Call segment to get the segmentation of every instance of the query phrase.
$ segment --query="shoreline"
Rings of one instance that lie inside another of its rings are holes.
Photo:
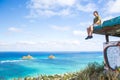
[[[58,74],[54,75],[42,75],[35,77],[32,76],[23,78],[17,78],[17,80],[120,80],[120,72],[116,71],[112,72],[114,71],[109,70],[105,70],[104,68],[104,64],[94,63],[89,63],[86,67],[85,69],[75,72],[71,73],[65,73],[61,75]],[[16,78],[12,79],[15,80],[16,80]]]

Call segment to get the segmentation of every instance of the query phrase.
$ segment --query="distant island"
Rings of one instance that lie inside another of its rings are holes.
[[[28,56],[23,56],[22,59],[25,60],[33,59],[34,58],[30,55],[26,55]]]
[[[55,59],[55,56],[53,55],[48,56],[49,59]]]

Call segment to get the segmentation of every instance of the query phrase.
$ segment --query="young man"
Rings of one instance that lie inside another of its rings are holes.
[[[84,39],[87,39],[85,40],[93,38],[92,34],[93,32],[93,27],[94,27],[101,24],[101,20],[99,15],[97,11],[94,11],[93,14],[95,17],[93,21],[93,24],[87,28],[87,30],[88,36]]]

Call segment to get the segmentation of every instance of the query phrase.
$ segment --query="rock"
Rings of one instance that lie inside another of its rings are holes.
[[[47,58],[52,59],[56,58],[55,57],[54,55],[51,55]]]
[[[30,55],[26,55],[28,56],[23,56],[22,58],[23,60],[28,59],[26,60],[31,59],[32,59],[34,58]]]

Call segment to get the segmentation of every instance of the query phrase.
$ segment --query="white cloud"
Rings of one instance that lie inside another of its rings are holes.
[[[47,9],[56,8],[58,6],[72,6],[75,2],[77,0],[63,0],[65,1],[61,0],[31,0],[29,6],[29,7],[33,8],[37,9],[35,8]]]
[[[73,13],[69,10],[71,9],[64,9],[62,10],[55,15],[64,16],[69,15]]]
[[[86,1],[86,4],[82,5],[82,2],[85,2],[81,0],[30,0],[27,6],[28,9],[30,9],[30,14],[26,17],[31,18],[36,18],[42,15],[43,16],[70,16],[75,14],[80,11],[86,12],[90,12],[97,9],[97,8],[96,4],[93,3],[89,1]]]
[[[66,40],[62,41],[56,41],[57,44],[63,46],[61,47],[68,46],[76,46],[76,48],[79,44],[80,46],[80,41],[78,40]]]
[[[31,41],[30,41],[20,41],[15,44],[20,45],[34,45],[38,43]]]
[[[54,25],[50,27],[52,28],[52,29],[60,31],[66,31],[70,30],[70,27],[64,26],[58,26]]]
[[[79,27],[86,30],[86,28],[90,26],[93,22],[94,21],[89,22],[91,21],[87,21],[85,22],[80,22],[78,25]]]
[[[73,35],[80,36],[86,36],[86,33],[88,32],[79,30],[74,30],[73,33]]]
[[[55,0],[56,2],[62,6],[71,6],[76,3],[74,2],[77,0]]]
[[[38,41],[40,42],[32,41],[19,41],[12,43],[8,44],[8,42],[6,46],[0,46],[0,47],[0,51],[8,51],[6,50],[11,51],[9,50],[14,51],[90,51],[101,50],[102,48],[102,41],[98,39],[99,40],[94,40],[94,39],[87,41],[86,41],[82,39],[79,40],[75,39],[73,40],[64,40],[48,41]],[[2,45],[5,43],[1,42],[3,43],[0,42],[0,45],[2,44]],[[100,42],[97,44],[95,43]]]
[[[114,18],[113,16],[108,16],[104,18],[101,20],[104,21]]]
[[[7,29],[10,31],[13,32],[19,32],[23,31],[19,28],[11,27]]]
[[[77,9],[81,11],[88,12],[94,12],[92,11],[97,10],[97,6],[93,3],[89,3],[85,5],[83,5],[77,4]]]
[[[74,5],[76,0],[31,0],[27,6],[30,10],[30,15],[27,17],[36,17],[42,15],[48,16],[59,15],[64,15],[62,16],[66,15],[69,15],[70,11],[68,8],[73,6]]]
[[[6,47],[11,49],[12,47],[14,51],[14,49],[15,49],[19,50],[17,49],[22,50],[24,50],[24,48],[32,50],[34,49],[32,48],[36,49],[40,50],[38,49],[43,49],[43,48],[47,50],[47,49],[51,49],[52,47],[53,50],[62,49],[64,50],[64,47],[70,48],[70,45],[72,47],[76,47],[80,45],[80,41],[78,40],[60,40],[62,41],[58,40],[60,41],[56,40],[58,41],[41,41],[37,42],[31,41],[18,41],[14,43],[8,44],[7,46],[9,47]],[[1,42],[0,44],[1,46]]]
[[[105,0],[98,0],[98,3],[101,3]]]
[[[110,14],[115,13],[120,13],[120,0],[109,0],[106,5],[106,9],[105,7],[106,12]]]
[[[80,41],[78,40],[74,40],[70,43],[72,43],[72,45],[80,45]]]
[[[1,41],[0,42],[0,46],[7,46],[8,44],[8,43]]]

